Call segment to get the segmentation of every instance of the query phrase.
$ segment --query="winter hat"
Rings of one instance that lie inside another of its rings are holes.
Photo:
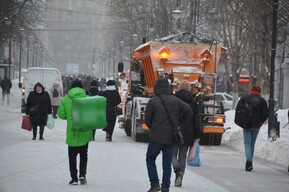
[[[115,85],[115,81],[113,80],[108,80],[107,82],[107,86]]]
[[[169,95],[171,94],[171,90],[170,85],[167,79],[165,78],[161,78],[159,79],[158,79],[154,87],[154,91],[155,95]]]
[[[253,85],[251,89],[251,91],[255,91],[259,93],[261,93],[261,87],[258,85]]]
[[[91,85],[92,86],[98,87],[97,86],[97,81],[96,80],[92,80]]]
[[[71,88],[80,87],[78,88],[83,88],[82,82],[79,80],[77,79],[73,81]]]

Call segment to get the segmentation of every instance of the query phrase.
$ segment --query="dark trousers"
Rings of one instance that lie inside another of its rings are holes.
[[[43,137],[44,130],[44,126],[40,126],[40,130],[39,131],[40,137]],[[33,137],[36,138],[37,132],[37,126],[33,126]]]
[[[9,106],[9,101],[10,93],[9,93],[6,91],[2,91],[2,107],[4,104],[4,99],[6,94],[7,98],[7,106]]]
[[[148,174],[151,185],[152,186],[156,184],[159,184],[159,179],[157,171],[156,162],[158,156],[162,151],[162,166],[163,170],[162,181],[162,188],[165,189],[169,189],[170,185],[171,171],[171,165],[173,153],[173,145],[157,144],[151,141],[150,141],[148,145],[146,156],[146,162]]]
[[[77,176],[78,172],[77,167],[77,157],[78,153],[80,155],[80,159],[79,168],[80,172],[79,177],[85,177],[86,175],[87,165],[88,157],[87,159],[88,153],[87,155],[88,149],[88,144],[87,144],[83,146],[74,147],[68,146],[69,163],[70,173],[72,180],[77,181],[78,181],[78,177]]]
[[[110,140],[113,134],[116,121],[116,116],[114,115],[110,115],[112,116],[108,116],[107,119],[107,126],[105,130],[106,130],[107,136],[108,138],[109,136]]]
[[[59,106],[52,106],[52,112],[53,118],[57,118],[57,114],[56,116],[57,112]]]

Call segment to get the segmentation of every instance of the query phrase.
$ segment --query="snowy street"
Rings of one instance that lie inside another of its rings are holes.
[[[147,143],[136,143],[126,136],[124,132],[116,126],[114,135],[111,143],[105,141],[105,133],[101,130],[97,130],[95,141],[90,142],[88,156],[87,185],[72,186],[67,183],[70,181],[67,147],[65,143],[65,132],[66,122],[58,119],[55,121],[56,125],[52,130],[45,128],[44,137],[45,141],[31,141],[32,133],[20,128],[22,115],[20,111],[18,98],[11,96],[11,106],[1,106],[0,113],[0,168],[1,172],[0,179],[0,192],[17,192],[21,191],[26,192],[75,192],[81,191],[86,192],[99,191],[103,192],[130,191],[143,192],[149,190],[149,183],[146,169],[145,158]],[[288,192],[289,186],[289,175],[286,167],[274,164],[256,157],[254,160],[254,171],[250,172],[244,172],[244,154],[232,149],[225,144],[218,147],[214,146],[206,146],[202,147],[201,152],[202,167],[198,168],[188,166],[184,177],[182,189],[174,186],[174,174],[172,174],[170,191],[175,192],[247,192],[251,191],[258,192]],[[161,179],[161,155],[158,159],[159,176]]]

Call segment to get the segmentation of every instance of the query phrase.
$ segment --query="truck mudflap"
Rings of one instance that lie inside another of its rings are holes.
[[[222,136],[225,131],[225,129],[224,127],[214,126],[206,126],[202,128],[201,134],[200,145],[220,145],[222,140]]]

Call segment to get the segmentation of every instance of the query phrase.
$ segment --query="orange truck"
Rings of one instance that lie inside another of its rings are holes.
[[[222,54],[227,49],[214,42],[200,37],[194,36],[187,32],[184,32],[179,34],[144,43],[135,49],[130,64],[129,73],[127,76],[127,86],[126,95],[123,101],[123,116],[119,118],[119,122],[120,128],[123,128],[128,136],[131,136],[134,141],[147,141],[149,131],[145,124],[144,118],[145,108],[150,98],[154,96],[153,88],[158,78],[167,78],[171,86],[173,91],[177,91],[177,86],[180,81],[187,80],[191,83],[192,92],[195,96],[200,108],[201,136],[200,144],[205,145],[220,145],[224,131],[224,125],[225,119],[223,106],[216,102],[214,94],[216,91],[216,68]]]

